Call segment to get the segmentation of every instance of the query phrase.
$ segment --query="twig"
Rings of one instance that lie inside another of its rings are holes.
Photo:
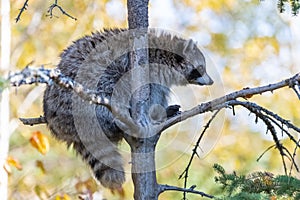
[[[293,152],[292,161],[296,160],[295,159],[296,153],[298,146],[296,145]],[[289,176],[291,176],[292,169],[294,165],[297,166],[296,164],[292,165],[291,164],[290,173],[289,171]],[[299,138],[298,143],[300,143],[300,139]]]
[[[161,193],[165,191],[169,191],[171,190],[176,191],[180,191],[186,193],[192,193],[201,195],[202,197],[206,197],[211,199],[215,197],[213,196],[200,191],[194,190],[195,188],[195,186],[193,186],[187,189],[188,188],[183,188],[175,186],[165,185],[159,185],[159,193]]]
[[[262,113],[268,109],[263,108],[260,106],[251,102],[245,102],[234,100],[228,102],[228,105],[240,105],[246,108],[251,112],[253,113],[266,124],[267,128],[271,133],[274,142],[276,147],[281,155],[282,161],[284,168],[285,173],[287,174],[287,169],[284,157],[290,158],[292,163],[296,168],[298,171],[298,167],[292,156],[286,147],[283,146],[277,136],[277,133],[274,126],[272,124],[270,119],[266,114]],[[282,122],[284,124],[289,121],[283,119],[277,115],[276,114],[276,118]],[[299,146],[298,142],[290,135],[289,134],[290,139],[295,142],[296,146]],[[273,114],[270,111],[266,113]]]
[[[50,16],[51,19],[54,15],[55,16],[54,14],[53,16],[53,9],[57,7],[61,12],[64,16],[65,15],[70,18],[76,21],[78,19],[74,17],[69,14],[59,5],[58,4],[58,0],[55,0],[53,4],[51,4],[47,12],[48,13],[50,13],[46,16]]]
[[[277,146],[273,144],[274,145],[269,146],[256,160],[258,162],[264,155],[266,153],[273,148]]]
[[[16,24],[19,20],[20,21],[22,13],[26,10],[27,10],[28,6],[28,1],[30,0],[25,0],[25,1],[21,9],[18,9],[21,11],[17,14],[19,15],[15,18]]]
[[[28,125],[33,126],[34,125],[47,123],[46,118],[43,116],[41,116],[37,118],[19,118],[21,122],[25,125]]]
[[[184,187],[186,190],[187,186],[187,181],[188,177],[189,169],[191,166],[193,160],[196,154],[197,155],[198,155],[197,150],[198,147],[200,147],[200,143],[205,133],[209,127],[211,123],[217,115],[218,114],[220,110],[217,110],[211,117],[207,123],[204,127],[203,131],[201,132],[200,136],[197,141],[192,151],[192,154],[188,163],[184,171],[180,174],[179,178],[180,180],[183,176],[184,178]],[[186,199],[186,192],[184,192],[183,195],[183,199]]]
[[[228,105],[232,106],[237,105],[241,105],[248,108],[252,108],[260,112],[264,112],[262,114],[267,118],[273,123],[281,129],[290,139],[291,140],[299,147],[300,147],[300,143],[296,141],[296,139],[286,130],[285,130],[283,126],[278,123],[279,122],[284,125],[288,128],[292,129],[297,132],[300,133],[300,128],[297,127],[288,121],[289,120],[284,119],[278,115],[259,105],[252,102],[247,102],[237,101],[233,100],[228,102]]]
[[[276,83],[254,88],[246,88],[242,90],[234,92],[208,102],[203,103],[191,109],[181,113],[181,115],[177,115],[169,119],[160,125],[158,125],[157,129],[162,131],[165,130],[171,126],[176,124],[189,118],[199,114],[220,109],[220,108],[229,106],[225,103],[231,100],[234,100],[238,98],[242,98],[247,99],[247,96],[261,94],[267,92],[272,92],[277,89],[289,86],[289,87],[293,87],[293,85],[299,84],[300,80],[300,74],[298,73],[292,77]]]
[[[300,99],[300,86],[299,85],[297,86],[292,87],[294,91],[298,97],[299,101]]]
[[[79,83],[73,80],[69,77],[62,74],[59,69],[48,69],[40,68],[36,69],[27,67],[21,71],[10,75],[9,76],[10,83],[14,86],[18,86],[26,84],[41,83],[45,83],[49,85],[53,84],[53,82],[64,88],[68,89],[72,89],[76,94],[82,98],[82,99],[95,104],[104,106],[111,110],[110,101],[109,99],[101,95],[96,92],[86,88]]]

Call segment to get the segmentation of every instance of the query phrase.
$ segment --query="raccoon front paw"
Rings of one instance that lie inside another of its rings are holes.
[[[167,114],[167,118],[170,118],[177,115],[181,114],[181,110],[180,112],[179,110],[181,106],[179,105],[171,105],[167,107],[166,112]]]

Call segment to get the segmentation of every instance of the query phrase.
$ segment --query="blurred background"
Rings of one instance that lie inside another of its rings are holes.
[[[183,111],[200,103],[246,87],[253,87],[279,81],[299,72],[300,37],[300,18],[291,14],[287,5],[285,13],[278,13],[277,1],[271,0],[260,1],[256,0],[150,0],[149,13],[150,26],[167,30],[186,38],[191,38],[198,42],[199,47],[203,50],[207,59],[207,67],[215,82],[213,87],[201,87],[173,88],[171,101],[182,105]],[[43,114],[42,108],[43,84],[10,88],[9,113],[10,117],[7,129],[10,135],[8,154],[11,160],[6,167],[9,172],[9,199],[77,199],[79,194],[98,191],[94,194],[94,199],[132,199],[133,189],[130,174],[127,174],[127,180],[123,191],[110,191],[96,185],[91,176],[88,167],[77,157],[72,149],[67,149],[66,145],[54,139],[45,125],[39,125],[31,127],[22,125],[18,117],[37,117]],[[48,68],[58,65],[60,53],[75,40],[94,31],[115,27],[122,28],[127,27],[127,18],[126,1],[112,0],[92,1],[68,0],[58,1],[59,5],[72,16],[77,17],[76,21],[60,13],[59,9],[54,9],[54,13],[57,17],[47,18],[47,10],[53,1],[31,0],[27,10],[23,13],[19,22],[15,24],[15,19],[23,5],[24,0],[11,0],[11,11],[10,16],[11,34],[10,69],[0,71],[0,76],[4,77],[7,72],[19,70],[34,61],[33,67],[43,65]],[[200,158],[194,160],[189,174],[188,185],[197,185],[197,189],[212,194],[218,194],[221,188],[213,182],[216,174],[212,169],[213,163],[219,163],[229,172],[246,173],[257,171],[268,171],[278,175],[284,173],[280,155],[276,149],[269,150],[257,163],[257,158],[273,143],[270,135],[266,133],[266,127],[261,123],[255,123],[255,116],[244,109],[236,107],[235,114],[229,109],[221,113],[215,121],[201,144],[199,151]],[[166,131],[159,142],[157,156],[158,179],[160,183],[183,186],[183,180],[178,178],[185,168],[191,155],[194,145],[211,113],[191,119]],[[291,89],[286,88],[274,92],[256,96],[250,99],[269,109],[292,122],[299,127],[300,123],[299,100]],[[41,154],[31,141],[33,136],[39,137],[49,143]],[[183,194],[176,192],[169,192],[161,195],[159,199],[181,199]],[[120,148],[126,160],[130,162],[129,147],[122,143]],[[199,199],[198,195],[189,195],[188,199]],[[280,136],[288,147],[289,140]],[[300,174],[293,171],[292,175],[300,178]],[[300,166],[300,159],[298,155],[296,160]],[[300,134],[293,133],[298,140]],[[130,170],[130,165],[126,164],[126,169]]]

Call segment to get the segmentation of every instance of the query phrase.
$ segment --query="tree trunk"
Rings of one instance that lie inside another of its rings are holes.
[[[149,107],[149,101],[151,94],[151,88],[145,84],[149,83],[148,47],[147,29],[148,27],[148,0],[127,0],[128,16],[128,20],[129,28],[133,37],[133,48],[130,54],[130,63],[132,71],[131,86],[133,94],[131,108],[132,118],[140,128],[140,133],[130,133],[136,135],[126,136],[126,140],[131,147],[132,169],[132,178],[134,185],[134,200],[153,200],[158,199],[159,192],[158,191],[159,187],[156,179],[155,156],[155,150],[156,144],[159,138],[159,134],[152,133],[150,122],[147,112]]]
[[[138,146],[131,148],[132,166],[132,178],[134,185],[134,199],[137,200],[151,199],[152,200],[158,199],[159,192],[158,190],[159,186],[158,186],[156,178],[155,159],[155,150],[156,138],[147,138],[137,142]]]

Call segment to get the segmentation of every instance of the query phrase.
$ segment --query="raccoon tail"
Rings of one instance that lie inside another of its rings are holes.
[[[100,143],[95,144],[95,140],[88,145],[84,143],[80,142],[74,142],[73,147],[76,151],[78,153],[82,156],[83,160],[85,160],[91,168],[92,171],[95,177],[104,187],[112,189],[116,189],[120,188],[125,181],[125,175],[123,167],[123,161],[122,157],[113,143],[108,144],[106,143],[103,147],[98,145]]]

